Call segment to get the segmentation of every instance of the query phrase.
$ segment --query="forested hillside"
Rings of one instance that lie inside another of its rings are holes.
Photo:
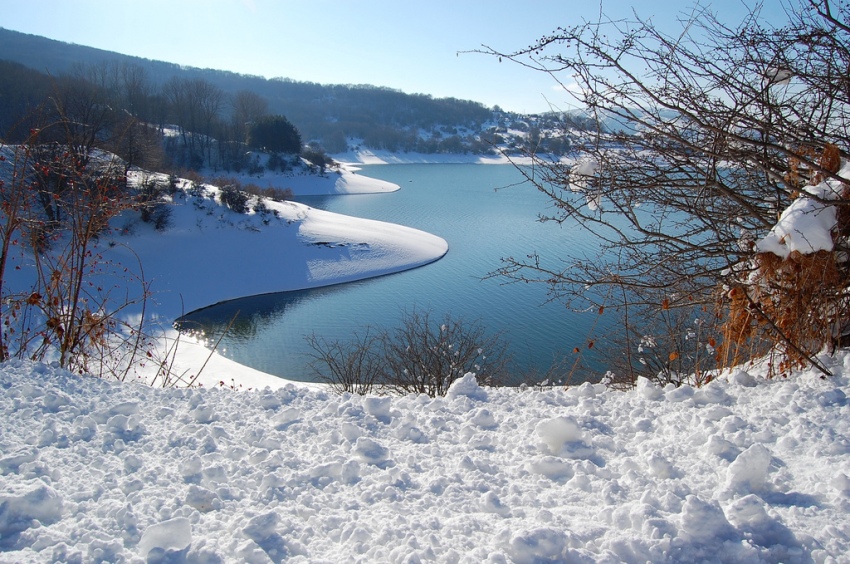
[[[0,135],[11,140],[26,134],[27,126],[18,122],[56,87],[55,82],[60,76],[82,78],[101,87],[123,90],[131,106],[122,108],[143,121],[160,125],[178,122],[198,134],[215,137],[224,143],[244,141],[245,125],[256,113],[284,115],[297,127],[305,143],[316,143],[331,153],[367,148],[403,152],[442,153],[489,153],[498,145],[517,151],[533,147],[561,154],[566,148],[562,141],[547,134],[559,125],[555,115],[521,116],[486,107],[477,102],[448,98],[436,99],[426,94],[409,94],[388,88],[366,85],[325,85],[282,78],[269,79],[226,71],[184,67],[57,41],[0,28]],[[181,99],[197,98],[205,108],[197,114],[180,115]]]

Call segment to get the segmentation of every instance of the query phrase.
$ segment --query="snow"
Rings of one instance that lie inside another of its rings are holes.
[[[479,387],[471,374],[456,382],[446,398],[338,395],[293,385],[240,392],[223,389],[164,389],[76,376],[50,365],[11,360],[0,366],[0,562],[176,561],[195,562],[620,562],[849,562],[850,547],[850,354],[822,358],[836,376],[824,379],[812,370],[768,381],[760,367],[739,370],[700,389],[659,387],[646,380],[628,393],[588,384],[564,390],[557,388],[496,389]]]
[[[441,257],[449,249],[443,238],[403,226],[335,214],[294,202],[266,202],[269,208],[278,211],[279,215],[264,226],[257,214],[248,215],[236,214],[219,205],[213,198],[206,198],[198,211],[190,201],[194,198],[189,196],[173,208],[174,226],[163,232],[155,232],[148,226],[135,224],[133,228],[142,236],[118,237],[114,239],[127,245],[139,257],[147,279],[153,281],[157,310],[163,316],[175,318],[180,314],[224,300],[266,293],[301,289],[351,281],[391,273],[426,264]],[[130,249],[116,248],[113,253],[132,265]]]
[[[786,259],[793,251],[802,254],[813,254],[819,251],[830,251],[834,248],[832,234],[836,226],[836,208],[828,202],[840,199],[844,186],[841,182],[831,180],[804,187],[803,192],[791,205],[784,210],[776,224],[767,235],[756,243],[756,247],[759,252],[768,252]],[[850,163],[845,162],[838,175],[850,180]]]
[[[486,155],[474,154],[415,153],[395,153],[384,150],[361,149],[356,151],[334,154],[333,158],[337,161],[353,166],[359,164],[370,165],[393,164],[508,164],[512,163],[525,164],[532,164],[532,158],[517,156],[508,157],[503,154]]]
[[[570,189],[575,192],[584,193],[589,210],[595,211],[600,208],[602,196],[598,186],[598,179],[596,176],[600,169],[600,165],[595,159],[588,157],[584,157],[577,160],[570,170],[568,179]]]

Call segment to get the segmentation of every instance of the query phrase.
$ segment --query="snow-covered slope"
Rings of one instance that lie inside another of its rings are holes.
[[[568,390],[479,389],[470,375],[456,383],[446,398],[338,396],[297,387],[237,393],[226,390],[165,390],[75,376],[47,366],[15,361],[0,365],[0,562],[84,562],[107,561],[264,562],[841,562],[850,562],[850,380],[850,356],[823,359],[839,375],[825,380],[810,372],[771,382],[742,372],[698,390],[689,387],[661,389],[645,382],[626,394],[587,384]]]
[[[122,243],[105,252],[108,258],[116,258],[127,264],[135,264],[133,253],[139,257],[147,280],[151,281],[157,314],[173,319],[183,313],[221,301],[246,296],[314,287],[356,280],[400,271],[429,263],[443,256],[449,250],[446,241],[438,236],[403,226],[330,213],[295,202],[264,202],[271,213],[237,214],[219,204],[217,188],[207,187],[207,197],[199,198],[181,191],[173,198],[172,225],[162,233],[138,221],[135,212],[127,218],[128,229],[119,229],[107,243]],[[373,179],[346,180],[347,185],[368,186]]]

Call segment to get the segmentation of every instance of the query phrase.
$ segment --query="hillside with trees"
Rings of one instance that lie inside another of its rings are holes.
[[[509,150],[542,150],[560,153],[566,149],[555,134],[560,118],[555,115],[521,116],[470,101],[408,93],[371,85],[325,85],[282,78],[269,79],[226,71],[185,67],[57,41],[0,28],[0,134],[12,140],[24,137],[29,129],[17,120],[55,87],[55,82],[66,77],[83,78],[114,93],[111,103],[120,98],[119,108],[138,119],[161,127],[175,123],[199,136],[183,140],[191,146],[185,164],[197,167],[199,157],[211,162],[213,148],[203,138],[220,139],[219,158],[223,167],[238,166],[233,143],[247,141],[246,124],[263,115],[283,115],[297,128],[305,143],[315,144],[332,154],[361,148],[397,152],[489,154],[497,144]],[[19,124],[17,135],[12,129]]]

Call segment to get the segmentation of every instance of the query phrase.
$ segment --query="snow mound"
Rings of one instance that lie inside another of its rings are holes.
[[[737,493],[761,492],[766,486],[771,457],[770,453],[763,444],[754,444],[737,456],[727,469],[727,487]]]
[[[760,252],[769,252],[786,259],[793,251],[803,254],[813,254],[819,251],[833,251],[833,233],[836,227],[837,209],[829,202],[841,199],[844,187],[840,182],[829,180],[815,185],[805,186],[801,195],[784,210],[776,224],[767,235],[756,243],[756,249]],[[850,162],[844,162],[837,175],[850,180]]]
[[[560,416],[555,418],[544,420],[537,424],[535,428],[536,433],[543,443],[545,450],[554,455],[560,455],[566,450],[571,450],[571,446],[578,445],[583,446],[583,432],[574,418],[564,416]]]
[[[803,254],[813,254],[819,251],[831,251],[833,247],[832,233],[836,224],[836,207],[811,197],[813,195],[826,201],[838,199],[840,195],[828,183],[824,182],[818,185],[806,187],[807,192],[800,196],[788,207],[784,210],[776,224],[766,236],[757,242],[756,247],[759,252],[769,252],[786,259],[793,251]]]
[[[63,500],[54,489],[43,483],[36,483],[25,490],[26,485],[16,484],[11,487],[12,491],[0,496],[0,548],[9,541],[14,539],[16,534],[30,528],[52,523],[58,521],[61,517],[63,505]]]
[[[157,552],[156,556],[161,559],[167,556],[174,558],[174,553],[180,552],[188,548],[192,541],[191,522],[186,517],[179,517],[149,526],[142,535],[138,545],[140,554],[144,556],[150,562],[152,558],[152,552]]]
[[[454,399],[461,396],[467,397],[473,400],[487,401],[487,392],[478,385],[476,377],[473,373],[467,373],[462,377],[454,381],[449,388],[446,394],[447,399]]]

